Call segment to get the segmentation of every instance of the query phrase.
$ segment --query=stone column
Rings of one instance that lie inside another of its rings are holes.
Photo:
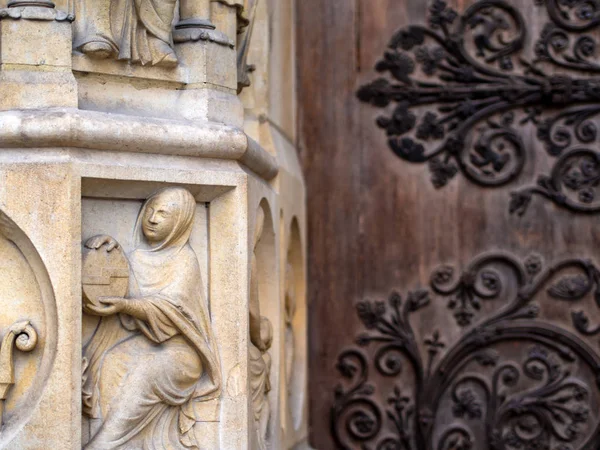
[[[210,0],[182,0],[180,4],[180,20],[175,27],[178,30],[190,28],[203,29],[215,29],[215,25],[212,24],[210,20]]]
[[[68,163],[49,154],[28,150],[8,137],[17,111],[27,116],[33,133],[44,131],[44,126],[37,126],[35,111],[76,108],[78,103],[76,81],[71,68],[72,16],[55,8],[51,1],[11,1],[6,9],[0,10],[0,125],[3,129],[0,147],[0,218],[5,217],[0,235],[2,257],[7,263],[2,269],[7,289],[12,291],[12,300],[3,297],[0,325],[3,334],[14,319],[27,320],[38,334],[37,346],[29,353],[15,352],[15,379],[7,393],[0,436],[0,447],[32,450],[41,448],[80,449],[81,411],[80,391],[81,375],[81,313],[77,304],[81,257],[77,243],[80,232],[80,180]],[[7,245],[18,247],[21,255],[16,259],[7,258],[11,250]],[[7,279],[9,272],[15,278]]]
[[[280,165],[278,175],[273,182],[279,214],[278,252],[279,264],[279,302],[276,309],[272,304],[261,305],[266,311],[279,317],[279,328],[276,332],[273,347],[279,350],[277,367],[279,372],[272,375],[272,381],[279,386],[279,391],[269,393],[272,407],[271,422],[271,432],[266,439],[271,448],[300,450],[310,448],[308,444],[308,393],[307,312],[306,214],[304,180],[300,167],[295,141],[294,116],[295,101],[294,80],[294,35],[293,0],[280,0],[270,4],[263,1],[247,3],[254,4],[255,9],[247,15],[252,28],[239,35],[239,42],[243,43],[238,49],[238,71],[246,71],[238,76],[238,84],[246,78],[247,87],[239,86],[242,90],[241,96],[245,109],[245,132],[260,143],[263,148],[277,156]],[[260,192],[260,186],[250,186]],[[254,70],[247,72],[251,66]]]
[[[56,9],[53,2],[46,0],[14,0],[8,3],[8,8],[0,10],[0,39],[2,43],[0,47],[0,110],[48,107],[77,107],[77,86],[72,72],[71,57],[72,37],[71,24],[73,17],[65,12]]]
[[[293,261],[301,280],[304,216],[302,176],[288,167],[294,149],[281,152],[260,126],[244,130],[245,112],[237,92],[236,33],[245,15],[240,1],[219,2],[222,30],[212,25],[208,0],[181,0],[179,24],[171,31],[176,6],[157,9],[156,16],[142,14],[126,0],[55,0],[13,0],[0,13],[0,250],[2,289],[0,293],[0,360],[9,362],[0,369],[0,447],[20,450],[113,448],[118,440],[126,448],[201,448],[205,450],[277,449],[286,447],[282,398],[286,382],[284,366],[286,342],[282,265]],[[283,195],[280,169],[293,173]],[[78,20],[62,9],[63,4],[74,5]],[[256,78],[257,87],[262,93],[267,79]]]

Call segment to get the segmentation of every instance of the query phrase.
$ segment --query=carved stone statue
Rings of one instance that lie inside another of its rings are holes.
[[[268,424],[270,416],[270,406],[268,400],[267,395],[271,390],[270,376],[271,368],[271,358],[268,352],[272,344],[273,332],[272,326],[269,320],[265,316],[261,316],[260,321],[260,348],[252,341],[249,351],[250,369],[250,383],[254,416],[257,432],[257,440],[261,450],[266,449],[266,439]]]
[[[249,317],[250,335],[249,357],[250,373],[250,383],[252,403],[257,433],[257,439],[260,450],[266,449],[266,439],[268,424],[270,416],[270,408],[267,396],[271,389],[270,378],[271,358],[268,352],[272,344],[273,332],[272,326],[268,318],[260,315],[260,310],[256,248],[262,236],[265,218],[263,208],[258,209],[257,222],[254,237],[254,251],[251,264],[251,283]]]
[[[88,450],[105,449],[184,449],[197,447],[192,429],[196,421],[193,402],[212,399],[220,395],[221,379],[218,353],[210,322],[207,302],[203,295],[200,269],[197,257],[189,243],[197,203],[187,189],[171,187],[158,191],[145,202],[139,214],[135,229],[136,247],[129,255],[129,285],[126,297],[99,297],[97,302],[84,300],[84,312],[102,317],[92,338],[83,350],[84,362],[83,385],[83,412],[90,420],[90,441],[83,447]],[[120,247],[111,236],[96,236],[86,241],[85,246],[98,252],[113,252]]]
[[[93,17],[94,12],[90,11],[90,15],[87,20],[95,22],[81,42],[77,46],[78,50],[91,57],[102,59],[112,57],[125,61],[143,65],[152,65],[173,66],[177,64],[178,60],[173,48],[172,28],[177,4],[176,0],[94,0],[97,4],[91,5],[90,10],[97,10],[97,17]],[[102,17],[109,11],[108,17]]]

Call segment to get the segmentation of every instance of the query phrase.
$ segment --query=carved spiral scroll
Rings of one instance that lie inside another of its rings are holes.
[[[353,442],[365,442],[376,436],[380,432],[382,423],[382,413],[377,405],[369,396],[373,394],[373,388],[365,383],[368,377],[368,366],[366,357],[358,351],[350,350],[339,356],[338,368],[344,377],[353,380],[353,387],[345,393],[340,386],[336,392],[336,404],[332,410],[332,423],[340,424],[340,432],[335,435],[337,444],[343,448],[347,448]]]
[[[13,346],[23,352],[29,352],[36,348],[38,337],[37,333],[29,321],[22,321],[14,324],[10,327],[4,336],[0,350],[0,423],[3,423],[4,402],[7,398],[10,387],[15,384],[14,365]]]

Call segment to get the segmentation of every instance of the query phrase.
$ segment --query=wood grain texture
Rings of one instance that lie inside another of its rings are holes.
[[[310,407],[312,438],[314,448],[332,448],[328,427],[328,413],[324,409],[335,375],[333,366],[341,343],[352,341],[354,316],[353,303],[362,289],[359,268],[360,154],[357,144],[360,140],[359,105],[352,94],[357,83],[355,38],[357,34],[357,0],[329,0],[321,1],[297,2],[297,52],[299,76],[298,84],[299,111],[298,116],[299,148],[307,184],[307,196],[310,200],[311,218],[308,224],[309,260],[308,264],[310,337],[309,342],[309,377],[311,389]]]
[[[461,269],[480,254],[501,251],[522,259],[535,252],[548,264],[566,258],[588,258],[600,263],[597,250],[600,239],[597,217],[574,214],[546,202],[535,202],[524,218],[509,215],[507,205],[511,190],[533,183],[538,174],[547,172],[552,165],[532,127],[523,129],[521,136],[527,147],[528,159],[523,172],[515,183],[499,188],[482,188],[458,176],[442,189],[433,189],[426,165],[403,162],[388,149],[385,133],[374,123],[382,111],[356,100],[356,89],[379,76],[373,68],[382,55],[392,34],[406,24],[426,22],[428,2],[421,0],[305,0],[297,2],[298,122],[299,146],[307,184],[308,224],[310,391],[311,443],[318,450],[336,449],[331,436],[330,412],[335,388],[341,378],[335,367],[339,353],[353,345],[363,328],[356,315],[355,303],[365,299],[384,299],[394,290],[401,292],[428,286],[432,270],[443,264],[452,264]],[[426,312],[414,318],[413,326],[419,342],[430,335],[434,328],[442,330],[448,342],[459,339],[463,331],[455,322],[443,298]],[[531,0],[510,0],[510,4],[519,7],[527,23],[529,34],[526,47],[531,48],[547,20]],[[377,402],[385,403],[387,394],[396,384],[410,386],[412,374],[408,370],[398,378],[374,378]],[[569,321],[569,308],[553,302],[544,312],[552,323],[564,327]],[[447,2],[461,13],[475,0],[456,0]],[[590,305],[589,316],[597,321],[600,317]],[[485,304],[480,314],[488,314],[492,307]]]

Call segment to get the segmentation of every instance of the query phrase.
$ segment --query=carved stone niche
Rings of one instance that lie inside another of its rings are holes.
[[[287,233],[283,234],[282,257],[285,257],[285,264],[281,269],[286,271],[282,277],[284,286],[283,305],[284,324],[283,331],[284,360],[282,366],[284,377],[282,384],[284,388],[282,405],[284,405],[282,415],[288,448],[302,440],[306,431],[307,409],[307,316],[306,293],[306,279],[304,250],[298,218],[294,217]],[[286,223],[282,218],[282,227]]]
[[[254,229],[252,240],[253,246],[251,260],[249,320],[249,333],[250,337],[248,350],[249,358],[250,414],[254,421],[253,448],[264,450],[268,448],[276,448],[280,440],[278,425],[280,411],[278,407],[280,375],[277,369],[281,365],[280,356],[281,334],[278,325],[280,321],[278,274],[276,239],[273,216],[267,200],[263,199],[256,210]]]
[[[38,248],[49,275],[45,278],[37,273],[45,266],[30,259],[28,247],[11,237],[30,264],[40,287],[43,307],[22,310],[14,293],[22,290],[17,284],[29,280],[23,275],[8,276],[12,291],[6,291],[6,324],[0,322],[1,338],[14,323],[28,318],[40,337],[36,349],[26,355],[15,349],[17,384],[7,391],[5,432],[0,433],[11,448],[23,450],[46,448],[65,450],[103,448],[129,448],[125,445],[93,441],[118,405],[133,405],[144,398],[143,371],[155,368],[147,359],[149,350],[158,352],[173,339],[211,348],[212,360],[202,364],[202,373],[212,367],[214,389],[191,394],[181,385],[165,403],[175,415],[165,428],[178,438],[167,443],[189,445],[194,437],[203,450],[259,449],[254,437],[257,429],[251,407],[249,349],[249,305],[251,280],[257,280],[262,313],[273,325],[273,337],[270,349],[272,389],[268,393],[270,416],[267,435],[270,448],[280,448],[280,393],[281,328],[279,262],[279,216],[269,212],[279,210],[278,197],[271,184],[236,162],[186,156],[107,152],[71,149],[47,150],[21,149],[0,151],[0,202]],[[142,209],[149,211],[155,197],[175,208],[177,218],[185,205],[186,223],[179,245],[186,248],[187,262],[178,253],[176,259],[167,261],[173,245],[151,252],[149,235],[140,236],[138,218],[143,219]],[[127,316],[138,321],[116,328],[127,340],[109,332],[105,336],[118,339],[108,350],[102,346],[100,318],[116,297],[134,301],[142,310],[113,311],[112,320]],[[190,282],[189,296],[204,303],[207,307],[190,315],[178,307],[176,288],[186,292]],[[253,240],[256,211],[262,203],[265,209],[265,226],[258,246]],[[205,386],[200,370],[191,357],[184,362],[193,365],[192,381]],[[126,370],[116,370],[103,379],[102,368],[122,362]],[[22,369],[31,356],[41,359],[39,369]],[[164,370],[182,366],[165,360],[156,368]],[[161,194],[173,191],[184,197],[164,200]],[[137,416],[125,408],[123,421],[135,421]],[[255,247],[258,272],[253,278],[251,268]],[[139,259],[135,253],[146,250],[157,255]],[[111,236],[109,240],[93,243],[95,235]],[[135,437],[146,438],[148,429],[141,428]],[[51,352],[55,352],[54,365],[46,369]],[[140,372],[130,370],[129,364],[141,363]],[[180,430],[190,439],[178,441]],[[156,286],[160,292],[141,292]],[[195,358],[209,354],[200,349]],[[44,294],[51,287],[56,296]],[[120,245],[109,250],[113,240]],[[182,333],[170,335],[174,327]],[[150,297],[146,305],[139,298]],[[214,338],[206,339],[209,329]],[[145,311],[144,305],[157,310]],[[205,326],[197,318],[203,315]],[[133,293],[136,286],[142,295]],[[48,164],[38,162],[42,156]]]
[[[239,336],[240,313],[247,311],[240,287],[241,274],[219,268],[235,266],[237,240],[231,234],[231,227],[243,225],[235,217],[235,196],[231,186],[166,185],[153,182],[117,182],[115,188],[121,193],[118,199],[106,191],[101,180],[86,180],[82,208],[82,242],[84,247],[83,304],[83,409],[82,446],[87,449],[104,448],[116,439],[130,434],[134,437],[124,443],[135,446],[144,444],[176,448],[197,445],[205,449],[237,448],[226,443],[230,440],[244,440],[244,415],[238,412],[246,393],[239,384],[248,380],[236,355],[247,341]],[[115,416],[128,418],[128,422],[115,432]],[[116,305],[128,305],[124,310],[107,303],[112,298]],[[165,395],[153,396],[162,385]],[[150,239],[154,229],[158,231],[157,240]],[[161,231],[166,231],[166,238],[159,240]],[[128,281],[128,289],[123,288],[123,280]],[[146,411],[148,400],[153,406]],[[176,375],[167,374],[175,368]],[[87,276],[95,273],[107,276]],[[110,367],[120,374],[116,377]]]

